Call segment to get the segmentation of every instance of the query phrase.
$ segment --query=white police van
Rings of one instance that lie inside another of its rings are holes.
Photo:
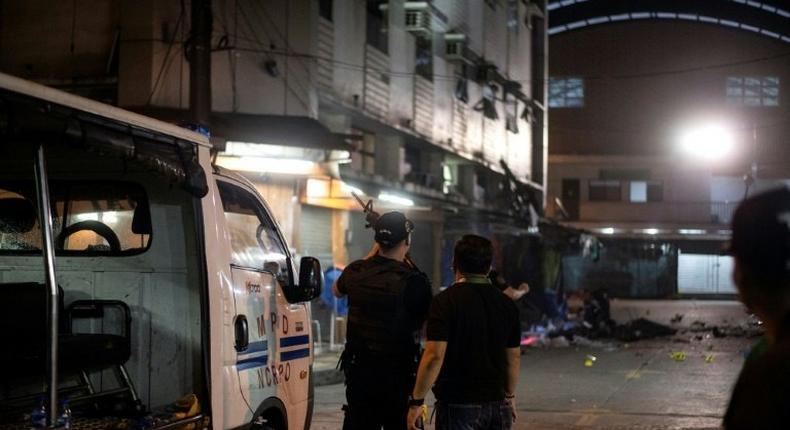
[[[0,429],[65,426],[75,429],[148,429],[251,428],[307,430],[312,414],[312,347],[309,300],[321,293],[321,270],[316,258],[303,257],[298,275],[284,239],[264,201],[245,179],[212,165],[209,140],[197,133],[0,73]]]

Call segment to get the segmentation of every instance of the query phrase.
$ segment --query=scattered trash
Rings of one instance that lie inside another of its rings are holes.
[[[596,357],[592,355],[587,355],[584,362],[584,366],[587,367],[592,367],[597,360],[597,357]]]
[[[522,338],[521,342],[521,346],[530,346],[538,344],[540,341],[540,337],[535,335],[527,335],[526,337]]]
[[[714,362],[714,360],[715,356],[712,354],[707,354],[704,359],[706,363],[710,364]]]
[[[672,352],[669,354],[670,358],[671,358],[676,361],[681,362],[686,360],[686,356],[685,352],[680,351],[678,352]]]
[[[752,316],[749,322],[738,325],[727,325],[730,320],[723,319],[720,325],[709,324],[698,319],[687,325],[682,322],[693,320],[693,315],[686,319],[685,313],[676,313],[668,320],[671,325],[666,325],[644,318],[639,318],[624,324],[616,324],[610,317],[610,299],[604,290],[587,291],[583,290],[570,296],[550,292],[537,297],[536,312],[530,320],[531,324],[522,334],[521,347],[564,348],[571,346],[597,348],[613,351],[622,348],[629,348],[628,343],[665,336],[674,336],[667,341],[677,344],[687,344],[702,343],[702,348],[707,347],[712,339],[727,337],[750,337],[759,336],[763,331],[758,319]],[[641,315],[650,315],[649,308]],[[576,309],[576,313],[569,313],[569,309]],[[573,299],[577,305],[571,306]]]

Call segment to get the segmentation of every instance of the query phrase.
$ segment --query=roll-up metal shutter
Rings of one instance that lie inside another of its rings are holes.
[[[332,242],[332,210],[315,206],[303,205],[301,209],[301,218],[299,222],[299,230],[300,251],[303,256],[310,256],[320,259],[321,267],[325,270],[333,265]]]
[[[732,257],[709,254],[688,254],[680,253],[678,267],[678,289],[680,294],[733,294],[737,292],[732,280],[733,261]]]

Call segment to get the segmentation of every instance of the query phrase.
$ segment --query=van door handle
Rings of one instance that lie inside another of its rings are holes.
[[[244,351],[248,348],[249,342],[249,334],[248,323],[247,319],[245,315],[238,315],[235,321],[235,348],[238,353]]]

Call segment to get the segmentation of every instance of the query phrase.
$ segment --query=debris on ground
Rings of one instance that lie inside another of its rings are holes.
[[[553,292],[542,294],[540,302],[540,309],[528,330],[522,333],[521,347],[565,348],[570,346],[599,348],[609,351],[628,347],[628,343],[649,339],[672,336],[670,342],[680,344],[708,343],[711,338],[738,337],[755,337],[761,335],[763,331],[760,321],[754,316],[749,322],[739,325],[732,324],[730,320],[723,320],[720,325],[710,324],[700,320],[694,320],[688,327],[678,325],[685,319],[690,320],[684,313],[677,313],[669,320],[670,326],[645,318],[638,318],[624,324],[617,324],[610,316],[610,300],[605,291],[597,290],[592,292],[580,292],[570,296]],[[568,305],[575,300],[576,306]]]
[[[704,361],[709,364],[710,364],[714,362],[715,356],[712,354],[709,354],[705,355]]]
[[[677,333],[677,330],[672,328],[643,318],[639,318],[621,326],[616,327],[615,337],[619,340],[629,342],[640,340],[673,335]]]
[[[702,321],[696,320],[690,325],[690,330],[693,331],[701,331],[706,330],[706,323]]]
[[[686,356],[685,352],[679,351],[677,352],[672,352],[669,354],[670,358],[671,358],[676,361],[681,362],[686,360]]]
[[[562,336],[558,336],[558,337],[551,338],[550,342],[550,346],[556,348],[565,348],[570,346],[570,343],[566,337]]]

